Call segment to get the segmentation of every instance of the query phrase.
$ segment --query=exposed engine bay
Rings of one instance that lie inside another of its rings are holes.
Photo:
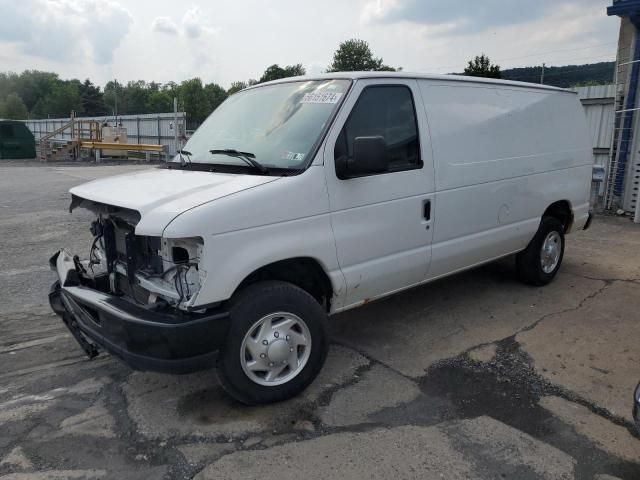
[[[154,308],[172,307],[180,310],[191,311],[206,274],[199,268],[203,250],[202,238],[169,239],[157,237],[135,235],[135,227],[140,219],[139,213],[135,211],[82,199],[74,195],[70,208],[83,207],[95,213],[98,217],[91,223],[90,230],[93,236],[88,260],[77,263],[82,272],[82,276],[91,283],[93,287],[104,292],[125,297],[139,304]]]

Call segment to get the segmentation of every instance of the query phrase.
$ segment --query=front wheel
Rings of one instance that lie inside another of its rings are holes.
[[[555,218],[551,217],[543,217],[538,230],[526,249],[518,254],[516,258],[516,263],[518,275],[520,280],[531,285],[540,286],[546,285],[553,280],[559,269],[563,258],[565,245],[564,228],[561,222]]]
[[[218,360],[218,375],[222,385],[229,395],[245,404],[263,404],[285,400],[298,394],[312,382],[323,366],[328,350],[327,316],[321,305],[308,293],[292,284],[276,281],[254,283],[242,291],[231,300],[231,323],[227,338]]]

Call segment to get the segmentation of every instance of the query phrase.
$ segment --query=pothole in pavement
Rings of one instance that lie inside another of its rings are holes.
[[[487,363],[473,362],[466,354],[433,365],[419,383],[425,396],[405,408],[409,412],[419,412],[429,409],[433,411],[433,400],[436,399],[442,419],[461,419],[489,416],[569,454],[577,461],[576,478],[592,478],[597,474],[609,474],[622,479],[637,480],[640,476],[640,464],[623,460],[602,450],[589,439],[539,405],[539,401],[543,396],[552,395],[562,397],[570,401],[578,401],[596,413],[605,416],[603,410],[574,397],[541,377],[534,370],[527,355],[520,348],[513,336],[498,343],[495,358]],[[422,416],[430,424],[437,421],[433,414]],[[619,423],[614,417],[607,420]]]

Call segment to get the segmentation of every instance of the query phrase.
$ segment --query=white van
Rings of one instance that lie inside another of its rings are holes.
[[[464,77],[365,72],[286,79],[249,88],[229,98],[202,124],[175,159],[162,167],[90,182],[72,189],[71,209],[82,206],[96,213],[90,258],[83,261],[62,249],[50,261],[59,278],[50,292],[50,302],[91,358],[102,348],[137,368],[181,373],[218,365],[219,380],[230,395],[249,405],[287,399],[304,389],[320,371],[328,351],[327,316],[516,253],[519,278],[532,285],[545,285],[554,278],[562,261],[566,233],[588,227],[591,153],[584,112],[575,93],[538,85]]]

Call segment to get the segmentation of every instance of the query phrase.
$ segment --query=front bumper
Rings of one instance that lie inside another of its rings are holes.
[[[50,263],[53,270],[57,272],[59,280],[53,284],[49,296],[50,306],[63,320],[80,345],[90,358],[96,356],[100,348],[120,358],[134,369],[174,373],[186,373],[208,368],[213,365],[218,351],[226,337],[230,316],[224,311],[213,314],[194,314],[158,312],[118,296],[107,293],[92,285],[90,279],[83,273],[78,260],[62,249],[51,258]]]

